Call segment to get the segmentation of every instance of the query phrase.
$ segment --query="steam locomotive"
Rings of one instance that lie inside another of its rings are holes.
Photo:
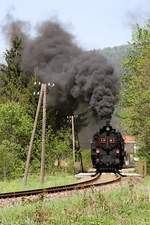
[[[93,139],[91,145],[91,156],[93,167],[96,168],[96,172],[98,173],[105,172],[109,172],[120,173],[119,170],[123,168],[124,162],[125,153],[124,148],[124,140],[120,132],[116,131],[116,129],[113,129],[110,125],[106,125],[95,134],[94,133]]]

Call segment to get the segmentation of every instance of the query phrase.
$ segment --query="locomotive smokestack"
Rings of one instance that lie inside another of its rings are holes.
[[[109,119],[106,119],[106,126],[110,126],[110,120],[111,119],[107,120]]]

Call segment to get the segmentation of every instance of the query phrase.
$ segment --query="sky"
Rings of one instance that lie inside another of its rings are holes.
[[[1,0],[0,9],[0,24],[3,25],[6,21],[6,15],[11,14],[14,18],[27,21],[31,23],[32,27],[36,26],[36,24],[48,19],[52,19],[56,18],[63,23],[66,29],[72,33],[73,33],[79,45],[85,49],[97,49],[116,46],[126,44],[131,40],[132,31],[134,23],[140,23],[146,19],[150,17],[150,0],[44,0],[40,1],[34,0]],[[8,46],[6,39],[1,30],[0,33],[0,62],[3,57],[3,53]]]

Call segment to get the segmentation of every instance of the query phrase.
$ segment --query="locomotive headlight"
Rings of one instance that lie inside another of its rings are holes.
[[[120,152],[118,148],[116,151],[116,154],[119,154]]]
[[[96,149],[96,153],[99,154],[100,153],[100,149]]]
[[[110,127],[106,127],[106,130],[109,131],[110,129]]]

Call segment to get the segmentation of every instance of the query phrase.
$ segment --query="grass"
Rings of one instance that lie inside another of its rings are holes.
[[[29,177],[27,185],[25,187],[23,184],[22,178],[8,181],[1,181],[0,184],[0,193],[5,192],[9,192],[22,190],[26,190],[38,188],[54,186],[58,185],[62,185],[76,182],[76,178],[74,176],[63,174],[57,174],[59,175],[51,176],[45,176],[45,180],[44,184],[40,184],[39,181],[39,177],[33,175]]]
[[[130,186],[128,189],[127,187],[116,189],[108,193],[94,192],[85,192],[82,194],[77,194],[69,198],[55,199],[47,201],[42,201],[42,200],[37,203],[28,204],[11,208],[6,208],[0,209],[0,225],[102,225],[150,225],[150,201],[149,197],[150,191],[150,177],[146,177],[141,184],[135,187]]]

